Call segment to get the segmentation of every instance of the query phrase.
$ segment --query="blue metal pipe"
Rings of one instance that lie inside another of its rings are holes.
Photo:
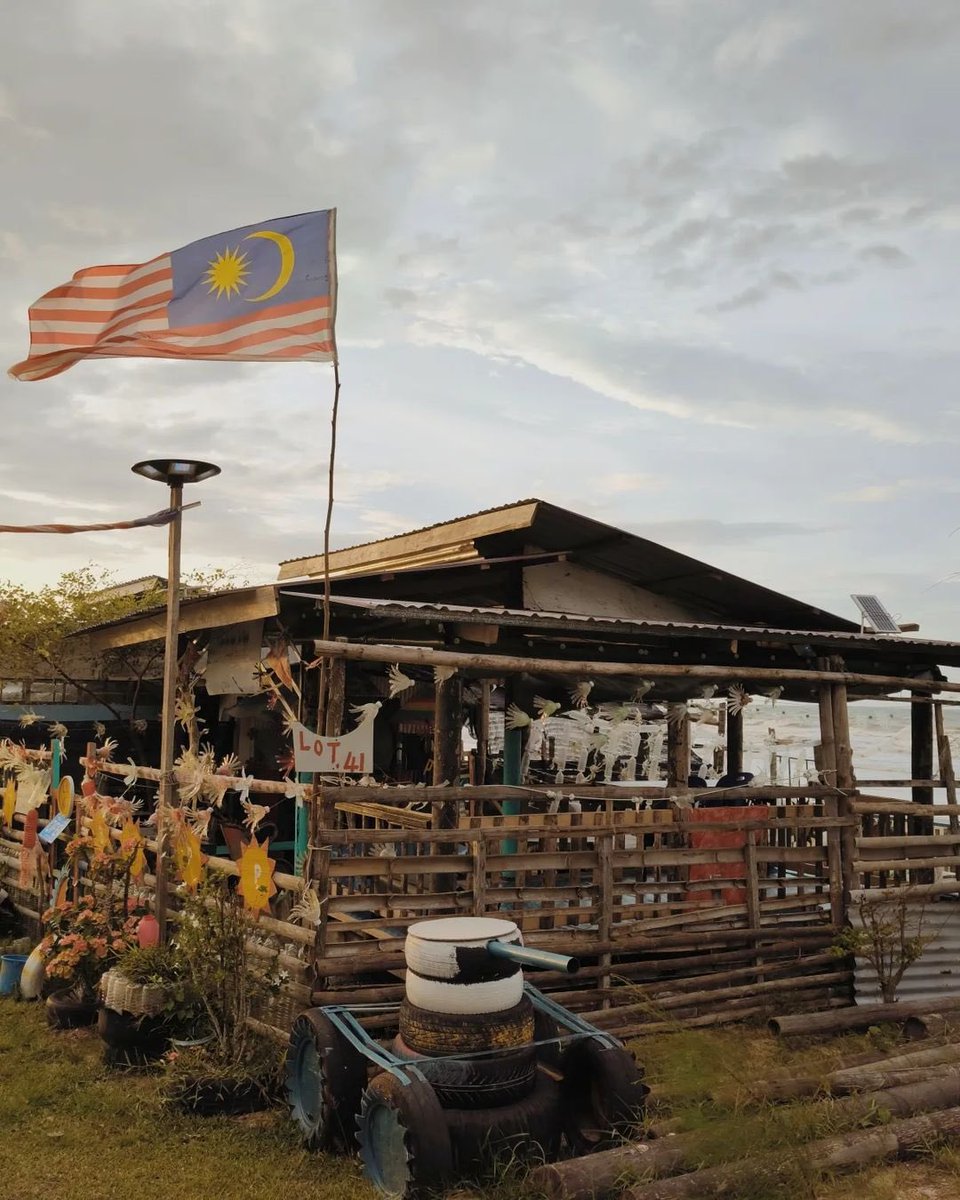
[[[505,959],[533,969],[554,970],[574,974],[580,970],[580,961],[576,958],[534,948],[525,947],[495,939],[487,942],[487,951],[494,957]]]

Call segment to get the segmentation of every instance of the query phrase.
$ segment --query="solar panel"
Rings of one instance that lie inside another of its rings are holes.
[[[877,596],[870,594],[852,594],[851,598],[858,607],[862,615],[863,620],[877,633],[900,633],[899,626]]]

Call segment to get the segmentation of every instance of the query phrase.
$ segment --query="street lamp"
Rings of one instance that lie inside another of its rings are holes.
[[[214,464],[192,460],[158,459],[138,462],[131,468],[133,472],[148,479],[164,483],[170,488],[170,509],[175,513],[169,525],[168,543],[167,599],[161,728],[161,755],[158,800],[156,813],[157,833],[156,904],[161,943],[165,940],[167,883],[166,874],[166,813],[173,800],[176,684],[178,655],[181,537],[183,486],[188,483],[202,482],[219,474],[221,469]]]

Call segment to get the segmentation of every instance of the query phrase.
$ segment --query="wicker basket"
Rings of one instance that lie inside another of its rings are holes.
[[[163,988],[157,986],[139,985],[131,982],[116,969],[111,969],[105,973],[101,980],[100,993],[104,1006],[118,1012],[124,1012],[139,1016],[156,1016],[163,1010],[166,1000],[166,994]]]

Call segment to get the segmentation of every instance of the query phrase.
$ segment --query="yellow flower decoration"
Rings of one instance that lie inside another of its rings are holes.
[[[139,880],[143,877],[147,865],[143,847],[144,841],[138,824],[128,817],[121,829],[120,845],[123,856],[132,855],[132,859],[130,871],[132,877]]]
[[[237,892],[243,897],[246,909],[259,912],[269,907],[270,898],[278,892],[273,877],[276,862],[268,857],[269,840],[260,845],[254,837],[246,846],[239,860],[240,880]]]
[[[202,854],[200,841],[196,833],[187,824],[181,823],[174,834],[173,851],[173,858],[179,877],[191,892],[195,891],[202,878],[204,857]]]

